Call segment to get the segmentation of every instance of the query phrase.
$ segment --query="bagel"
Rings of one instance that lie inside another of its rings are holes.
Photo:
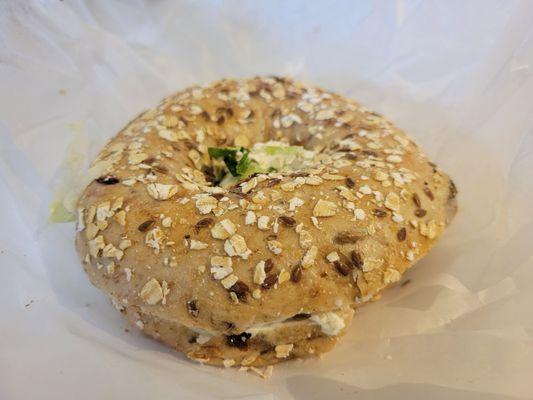
[[[200,362],[228,366],[263,366],[294,358],[303,358],[329,351],[350,325],[355,309],[398,280],[407,269],[427,253],[456,213],[456,187],[447,175],[440,171],[412,140],[385,118],[342,96],[284,78],[273,77],[244,80],[223,80],[206,87],[193,87],[166,98],[158,106],[138,116],[104,147],[91,168],[99,176],[88,184],[79,199],[76,246],[82,264],[91,282],[108,296],[129,321],[144,332]]]

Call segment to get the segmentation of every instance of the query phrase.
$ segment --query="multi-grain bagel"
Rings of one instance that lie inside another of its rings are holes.
[[[106,293],[131,322],[147,333],[193,358],[210,364],[257,366],[328,351],[351,322],[354,309],[400,278],[405,270],[426,254],[456,212],[456,189],[452,181],[426,158],[414,142],[383,117],[341,96],[283,78],[257,78],[243,81],[225,80],[206,87],[193,87],[167,98],[156,108],[141,114],[106,145],[92,166],[100,175],[86,187],[79,201],[76,247],[91,282]],[[292,154],[290,162],[262,164],[265,146]],[[229,179],[221,187],[215,171],[221,168]],[[243,164],[246,157],[254,167]]]

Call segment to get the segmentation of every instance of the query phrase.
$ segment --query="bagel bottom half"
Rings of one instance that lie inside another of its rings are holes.
[[[316,356],[329,351],[334,347],[337,341],[351,324],[354,311],[350,308],[312,315],[302,314],[283,321],[251,327],[245,332],[234,335],[223,332],[208,332],[188,327],[178,322],[160,318],[144,311],[140,307],[122,305],[112,298],[113,303],[130,323],[142,329],[143,333],[187,355],[190,359],[207,364],[221,366],[241,366],[260,367],[274,364],[289,359],[306,358]],[[331,333],[332,328],[318,322],[327,319],[332,317],[340,323],[341,328]]]

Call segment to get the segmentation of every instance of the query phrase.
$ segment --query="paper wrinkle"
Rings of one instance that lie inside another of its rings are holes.
[[[0,231],[0,278],[6,287],[0,294],[8,323],[0,332],[0,398],[53,398],[59,392],[75,398],[231,398],[254,399],[320,398],[404,398],[421,396],[495,399],[533,396],[530,381],[533,371],[533,212],[533,4],[529,2],[466,2],[462,4],[398,1],[393,3],[351,2],[199,2],[121,2],[72,0],[68,2],[5,2],[0,5],[0,213],[5,229]],[[74,252],[72,225],[46,225],[47,208],[60,184],[71,186],[105,143],[131,119],[169,94],[185,87],[227,77],[246,77],[284,73],[350,96],[396,122],[423,147],[428,156],[453,177],[459,189],[459,213],[436,247],[378,301],[357,309],[352,326],[337,348],[321,361],[290,362],[276,367],[271,381],[263,381],[251,374],[196,365],[127,326],[109,302],[88,282]],[[76,143],[77,162],[65,164],[70,143]],[[36,378],[33,386],[26,383],[28,374]]]

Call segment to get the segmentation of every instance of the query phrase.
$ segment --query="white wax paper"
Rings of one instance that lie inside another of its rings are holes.
[[[316,399],[498,399],[533,398],[533,1],[247,1],[41,1],[0,2],[0,307],[0,399]],[[250,374],[199,365],[130,329],[100,292],[89,284],[74,254],[72,225],[48,225],[45,220],[55,185],[75,179],[102,145],[128,121],[166,95],[192,84],[204,83],[223,78],[286,73],[352,97],[386,115],[416,138],[430,157],[454,178],[460,191],[458,216],[434,250],[402,279],[411,283],[388,290],[381,300],[359,309],[347,336],[322,360],[294,361],[277,366],[268,382]]]

